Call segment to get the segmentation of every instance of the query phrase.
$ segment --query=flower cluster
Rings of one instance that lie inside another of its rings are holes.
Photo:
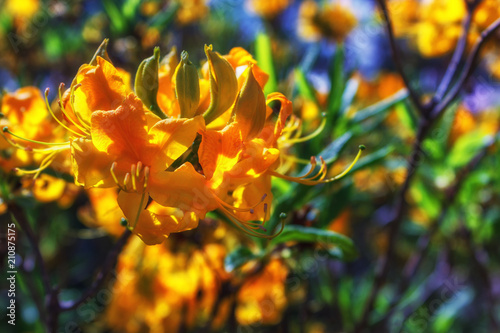
[[[82,65],[68,88],[61,84],[54,108],[48,101],[49,89],[45,93],[46,114],[37,110],[44,109],[42,95],[33,88],[25,88],[14,95],[6,94],[3,99],[6,118],[3,133],[5,142],[18,149],[12,158],[2,159],[2,165],[15,169],[19,175],[32,175],[37,178],[50,167],[61,173],[71,174],[76,184],[88,190],[95,188],[109,188],[107,199],[118,191],[116,200],[129,228],[147,244],[159,244],[171,233],[194,229],[208,212],[218,209],[240,229],[253,236],[272,237],[263,226],[270,216],[272,198],[271,177],[277,177],[309,185],[330,182],[342,176],[327,178],[326,162],[312,157],[310,171],[302,177],[291,177],[277,171],[285,148],[295,141],[298,124],[286,122],[292,113],[292,103],[281,93],[264,94],[263,89],[268,78],[248,52],[241,48],[234,48],[225,57],[214,51],[210,45],[205,47],[207,61],[201,69],[201,76],[184,51],[179,60],[175,49],[160,62],[158,48],[152,57],[144,60],[137,71],[134,90],[129,85],[129,75],[113,65],[107,54],[105,41],[88,64]],[[40,166],[33,170],[19,169],[37,162]],[[22,164],[21,157],[32,153],[36,156]],[[46,127],[47,113],[55,119]],[[33,109],[37,116],[29,117]]]

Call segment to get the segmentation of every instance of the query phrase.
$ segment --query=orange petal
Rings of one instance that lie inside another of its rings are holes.
[[[92,114],[91,121],[91,134],[94,145],[100,151],[115,155],[127,155],[138,161],[143,157],[148,146],[147,133],[147,120],[144,108],[142,102],[131,92],[124,102],[116,110],[110,111],[97,111]]]
[[[227,171],[225,175],[225,182],[231,187],[233,187],[250,182],[259,177],[269,169],[274,167],[279,160],[280,153],[278,149],[272,148],[267,148],[264,141],[260,139],[255,139],[246,144],[243,157],[232,169]]]
[[[154,201],[163,206],[168,207],[176,207],[184,211],[190,211],[195,212],[202,219],[208,211],[212,210],[217,206],[210,191],[206,186],[206,179],[202,175],[198,173],[190,163],[186,163],[172,172],[164,171],[151,175],[148,185],[148,190]]]
[[[282,131],[285,126],[286,121],[288,117],[292,114],[292,104],[283,94],[279,93],[272,93],[267,96],[267,105],[273,101],[279,101],[281,104],[281,106],[278,119],[277,119],[275,127],[275,136],[276,138],[280,136]]]
[[[233,123],[233,124],[227,126],[221,131],[209,130],[202,132],[202,141],[200,145],[198,153],[199,161],[203,169],[206,179],[212,179],[216,170],[219,175],[225,171],[230,170],[238,161],[242,148],[242,140],[237,125]]]
[[[253,213],[247,212],[234,212],[242,221],[263,221],[265,216],[269,219],[271,206],[273,199],[273,195],[271,191],[271,177],[267,175],[263,175],[262,177],[258,177],[251,183],[238,187],[233,194],[233,198],[235,199],[234,206],[241,208],[250,207],[254,206],[266,193],[266,197],[263,202],[254,209]],[[264,204],[267,204],[267,215],[264,209]]]
[[[85,95],[86,103],[91,111],[100,110],[112,110],[122,103],[123,99],[126,97],[127,89],[123,76],[112,64],[100,57],[97,57],[97,66],[90,66],[85,68],[77,77],[77,82],[81,84],[78,90]]]
[[[164,170],[185,152],[192,144],[198,132],[205,129],[205,124],[202,116],[196,116],[195,118],[187,119],[175,119],[171,118],[159,121],[149,130],[149,141],[157,150],[156,155],[151,164],[152,172],[160,171]]]
[[[75,179],[75,183],[86,188],[93,187],[110,187],[115,186],[115,182],[113,180],[109,171],[113,162],[113,161],[109,155],[96,149],[91,140],[80,138],[79,139],[71,141],[71,157]]]

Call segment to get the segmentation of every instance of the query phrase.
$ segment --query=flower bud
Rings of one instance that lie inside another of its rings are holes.
[[[112,63],[107,52],[107,48],[109,40],[109,39],[105,38],[102,42],[89,63],[90,65],[95,66],[97,65],[97,57],[99,56],[104,59],[110,63]]]
[[[239,125],[243,140],[250,140],[259,135],[265,125],[266,115],[266,103],[264,94],[261,87],[255,78],[251,66],[242,74],[246,76],[246,80],[237,98],[233,111],[233,118]]]
[[[158,46],[154,50],[154,55],[142,61],[137,71],[136,75],[134,88],[136,94],[144,104],[152,112],[164,120],[166,117],[157,104],[158,80],[159,82],[158,75],[160,52]]]
[[[181,60],[176,68],[174,76],[175,80],[175,89],[176,97],[178,101],[180,109],[180,114],[181,118],[190,118],[194,117],[199,104],[200,96],[199,78],[196,67],[189,61],[187,52],[183,51],[181,55]]]
[[[210,105],[207,110],[203,115],[207,124],[208,124],[217,118],[232,106],[235,100],[238,90],[238,82],[233,68],[228,61],[219,54],[219,53],[212,51],[212,46],[205,46],[205,52],[208,60],[209,66],[210,93],[211,97]]]

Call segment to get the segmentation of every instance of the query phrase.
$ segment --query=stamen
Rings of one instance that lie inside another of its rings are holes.
[[[6,125],[3,129],[4,134],[5,133],[8,133],[13,136],[22,140],[30,142],[37,144],[53,146],[57,146],[66,145],[68,144],[68,142],[60,143],[56,143],[44,142],[30,139],[22,137],[10,131]]]
[[[312,139],[319,135],[324,129],[326,125],[327,118],[325,113],[323,113],[321,122],[318,128],[313,132],[308,135],[305,136],[300,138],[293,138],[286,140],[288,144],[289,143],[298,143],[307,141]]]
[[[235,226],[242,231],[248,235],[266,239],[271,239],[281,234],[284,229],[285,224],[286,214],[282,213],[279,216],[281,224],[281,230],[275,234],[271,235],[265,235],[255,231],[257,228],[264,231],[268,230],[260,223],[257,224],[252,222],[247,222],[243,221],[222,207],[220,207],[222,211]],[[267,204],[265,208],[267,214]]]
[[[210,190],[218,203],[227,208],[235,211],[244,212],[249,212],[253,215],[253,209],[263,202],[267,196],[267,194],[263,195],[259,202],[250,207],[236,207],[225,202],[225,201],[218,197],[216,193],[212,190]]]
[[[321,169],[316,176],[304,179],[304,176],[300,177],[294,177],[281,174],[274,171],[268,171],[270,175],[278,177],[287,180],[295,182],[306,185],[314,185],[327,183],[332,182],[341,178],[344,176],[352,169],[359,159],[363,150],[365,149],[365,146],[361,145],[360,144],[358,153],[355,158],[353,162],[340,174],[336,176],[331,178],[325,179],[327,172],[326,163],[321,157],[322,165]],[[316,180],[311,180],[319,176],[321,177]]]
[[[127,188],[130,178],[130,173],[126,173],[124,177],[123,186],[126,192],[127,191],[128,193],[128,186]]]
[[[137,191],[136,182],[136,166],[134,163],[131,167],[131,175],[132,183],[132,187],[134,191]]]
[[[70,103],[73,111],[78,120],[81,124],[83,126],[89,131],[91,130],[90,126],[82,119],[77,111],[76,112],[75,104],[74,99],[75,101],[75,96],[74,94],[75,90],[81,86],[81,83],[80,83],[71,87],[70,96]]]
[[[58,103],[62,112],[66,117],[66,119],[85,134],[90,136],[90,132],[87,131],[84,127],[73,120],[73,117],[70,117],[64,106],[62,102],[62,95],[63,95],[62,91],[63,91],[65,87],[64,83],[61,83],[59,87],[59,92],[58,90],[59,97],[59,101]],[[73,113],[75,114],[76,112],[73,108]]]
[[[136,177],[138,178],[140,174],[140,173],[142,170],[142,166],[143,166],[141,161],[140,160],[137,164],[136,173]]]
[[[49,89],[48,87],[45,91],[45,102],[48,110],[51,115],[62,127],[71,132],[79,137],[83,136],[82,135],[82,133],[79,133],[72,129],[67,126],[60,121],[55,115],[51,108],[50,104],[48,100]]]

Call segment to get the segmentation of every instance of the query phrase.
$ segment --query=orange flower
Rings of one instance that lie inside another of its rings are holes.
[[[80,140],[72,142],[72,154],[76,180],[86,187],[102,187],[117,186],[122,190],[118,196],[118,202],[125,215],[131,222],[132,228],[149,244],[161,242],[171,232],[178,232],[196,227],[198,217],[204,217],[209,207],[195,204],[193,192],[197,190],[202,192],[205,182],[204,176],[198,174],[190,163],[186,163],[174,171],[166,171],[171,164],[187,150],[194,140],[198,131],[204,129],[204,122],[201,116],[190,119],[168,119],[162,120],[146,111],[141,102],[132,92],[116,110],[93,112],[91,118],[91,140]],[[145,209],[150,195],[156,203]],[[167,208],[159,208],[157,204]]]
[[[239,323],[243,325],[250,325],[255,323],[266,324],[275,324],[280,321],[282,313],[286,306],[287,302],[285,291],[285,281],[288,274],[288,269],[280,259],[272,259],[263,270],[263,272],[245,281],[238,293],[237,298],[238,304],[236,310],[236,317]]]

